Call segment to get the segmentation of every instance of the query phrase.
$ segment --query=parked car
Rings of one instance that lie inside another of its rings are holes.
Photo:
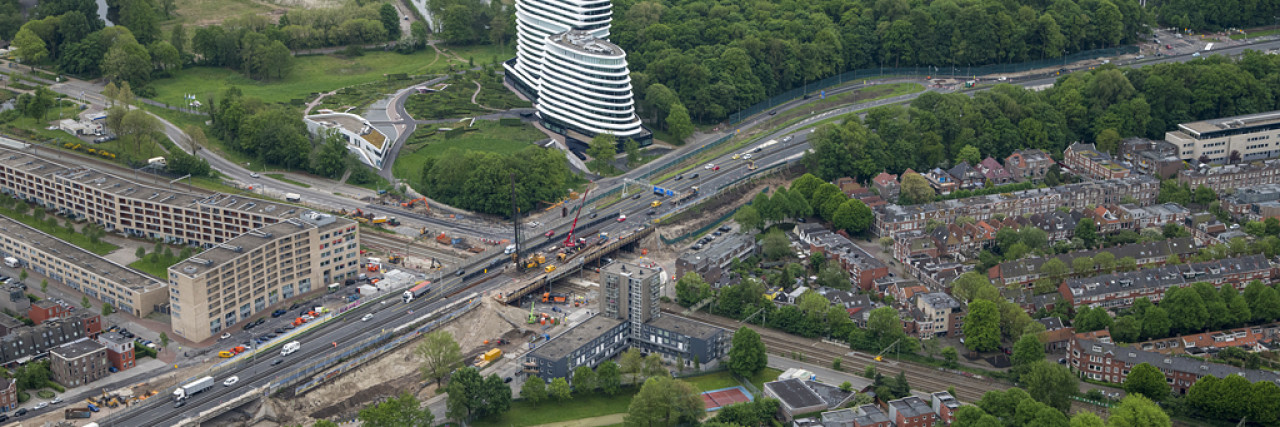
[[[278,317],[287,313],[287,311],[283,309],[278,309],[272,312],[271,316],[274,318],[278,318]]]
[[[33,407],[33,410],[38,410],[43,409],[49,406],[49,402],[41,402],[39,403]]]
[[[231,337],[231,334],[228,332],[222,334],[219,339],[222,340],[222,339],[226,339]]]
[[[26,408],[20,408],[15,412],[15,416],[21,417],[22,416],[26,415],[28,411]]]

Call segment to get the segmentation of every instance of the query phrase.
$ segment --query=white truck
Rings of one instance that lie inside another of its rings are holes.
[[[300,343],[297,341],[292,341],[294,342],[287,343],[283,348],[281,352],[281,356],[287,356],[292,353],[300,349]]]
[[[175,401],[185,399],[192,395],[206,390],[210,388],[214,385],[214,379],[210,376],[206,376],[190,383],[179,387],[174,391],[173,396]]]
[[[286,201],[295,203],[300,202],[300,200],[301,196],[299,194],[295,193],[286,193],[284,197]]]
[[[20,261],[14,257],[5,257],[4,260],[5,266],[11,268],[16,268],[20,265]]]

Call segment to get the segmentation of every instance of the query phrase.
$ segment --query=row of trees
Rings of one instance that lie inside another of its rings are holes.
[[[679,2],[653,0],[616,4],[611,40],[626,49],[635,84],[648,104],[647,87],[660,83],[674,91],[696,120],[706,123],[718,121],[766,98],[848,70],[882,67],[928,66],[948,70],[957,65],[961,74],[967,65],[1009,63],[1060,57],[1066,53],[1133,42],[1144,33],[1150,18],[1134,0],[1110,0],[988,3],[920,3],[873,1],[823,1],[764,6],[745,0]]]
[[[313,172],[330,178],[340,176],[350,167],[353,172],[350,180],[358,184],[372,182],[376,177],[347,151],[345,139],[334,131],[312,138],[302,120],[300,111],[286,106],[269,105],[256,98],[246,97],[237,87],[229,87],[217,97],[208,100],[207,108],[210,113],[212,134],[228,144],[229,148],[257,159],[263,164]]]
[[[1255,280],[1249,283],[1241,294],[1231,284],[1217,288],[1209,282],[1198,282],[1189,287],[1173,287],[1168,289],[1157,306],[1144,297],[1137,299],[1131,307],[1113,320],[1104,308],[1079,308],[1072,324],[1081,332],[1108,329],[1118,342],[1135,342],[1181,335],[1270,322],[1280,319],[1280,290]]]
[[[743,227],[764,230],[765,226],[788,219],[809,217],[815,215],[832,224],[834,228],[853,234],[865,234],[873,223],[872,210],[861,201],[847,197],[839,187],[807,173],[792,183],[791,188],[779,187],[771,197],[766,192],[762,192],[755,197],[750,205],[742,207],[735,213],[735,218]]]
[[[500,2],[494,3],[475,0],[428,0],[425,5],[432,18],[432,27],[440,38],[446,43],[458,45],[466,45],[484,43],[491,43],[497,45],[505,45],[516,33],[514,11],[508,9],[506,5]]]
[[[1041,427],[1168,427],[1172,425],[1170,418],[1155,402],[1141,396],[1129,396],[1123,399],[1118,406],[1112,409],[1105,423],[1100,417],[1092,412],[1080,411],[1068,419],[1064,412],[1046,404],[1032,393],[1016,388],[1005,391],[989,391],[974,405],[964,405],[955,414],[954,426],[960,427],[995,426],[1028,427],[1032,426]]]
[[[808,157],[809,170],[826,181],[849,175],[864,182],[882,171],[898,174],[907,169],[924,170],[946,165],[969,145],[988,155],[1003,159],[1016,149],[1037,148],[1059,153],[1072,141],[1093,141],[1102,131],[1113,130],[1120,138],[1139,136],[1162,140],[1164,132],[1178,123],[1280,109],[1280,99],[1273,88],[1280,87],[1280,57],[1250,51],[1237,62],[1222,55],[1184,63],[1172,63],[1122,70],[1106,66],[1096,71],[1075,73],[1059,79],[1053,88],[1038,93],[1004,84],[972,95],[923,93],[907,107],[891,106],[869,110],[864,121],[850,116],[841,124],[822,127],[812,141],[814,153]],[[903,195],[911,202],[929,194],[915,195],[904,176]]]

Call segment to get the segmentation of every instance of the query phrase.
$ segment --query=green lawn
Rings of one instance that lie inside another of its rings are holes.
[[[545,135],[532,126],[523,123],[519,126],[500,126],[497,121],[476,120],[474,130],[452,139],[445,139],[444,132],[440,132],[430,126],[419,127],[406,142],[393,166],[394,175],[411,183],[416,183],[420,180],[423,164],[427,159],[443,155],[447,150],[455,148],[465,150],[482,151],[503,154],[512,154],[530,146],[533,141],[544,139]],[[438,125],[444,128],[456,128],[466,126],[467,120],[456,124]]]
[[[1230,39],[1235,40],[1247,39],[1252,38],[1273,35],[1280,34],[1280,29],[1273,29],[1267,30],[1253,32],[1249,32],[1245,34],[1234,34],[1229,36]]]
[[[46,215],[43,220],[37,221],[35,217],[25,212],[34,212],[29,209],[20,214],[17,210],[4,206],[0,206],[0,215],[10,218],[42,231],[98,255],[107,255],[120,247],[102,240],[95,244],[90,242],[89,238],[73,229],[68,229],[62,226],[66,220],[60,217]],[[56,219],[57,225],[50,224],[50,219]]]
[[[681,378],[681,380],[688,382],[700,391],[704,392],[732,387],[741,385],[728,371],[719,371],[719,372],[703,375]]]
[[[499,417],[479,420],[472,423],[473,427],[521,427],[573,420],[626,412],[632,398],[639,389],[632,387],[622,389],[618,395],[606,396],[602,394],[576,395],[566,402],[544,401],[535,405],[525,400],[518,400],[513,402],[510,410]]]
[[[311,188],[311,185],[294,180],[287,178],[281,173],[268,173],[270,174],[265,174],[265,176],[284,182],[297,186],[305,188]]]
[[[168,274],[167,269],[171,266],[181,261],[180,257],[171,257],[159,256],[157,262],[153,263],[149,261],[150,254],[142,259],[129,264],[128,266],[166,281],[168,280]]]

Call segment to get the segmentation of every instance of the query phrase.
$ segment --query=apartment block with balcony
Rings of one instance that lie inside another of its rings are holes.
[[[1073,252],[1040,258],[1032,258],[1003,262],[988,269],[988,277],[996,287],[1015,286],[1026,286],[1045,276],[1041,272],[1041,268],[1048,260],[1057,259],[1070,269],[1075,259],[1084,257],[1092,258],[1102,252],[1109,252],[1116,260],[1127,257],[1134,258],[1136,266],[1141,267],[1164,264],[1171,256],[1183,260],[1197,253],[1200,248],[1191,237],[1186,237],[1143,243],[1137,243],[1095,250]]]
[[[301,216],[259,228],[196,255],[169,268],[172,325],[175,332],[191,341],[201,341],[256,315],[265,313],[294,299],[308,297],[325,291],[329,283],[338,282],[358,274],[360,241],[356,222],[351,220],[315,212],[307,212]]]
[[[1166,132],[1164,140],[1180,148],[1179,158],[1190,162],[1222,164],[1232,162],[1233,152],[1238,160],[1246,162],[1271,158],[1280,156],[1280,110],[1263,113],[1245,115],[1178,124],[1175,130]],[[1200,162],[1202,158],[1206,158],[1209,162]]]

